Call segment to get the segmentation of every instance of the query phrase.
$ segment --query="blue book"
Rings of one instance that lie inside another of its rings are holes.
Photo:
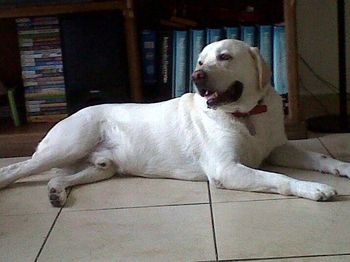
[[[248,44],[248,45],[252,46],[256,46],[255,41],[256,43],[255,39],[256,38],[255,36],[256,30],[255,26],[241,26],[241,40]]]
[[[188,48],[188,31],[174,31],[173,36],[173,78],[172,93],[173,97],[179,97],[183,95],[183,94],[187,92],[187,88],[186,87],[188,83],[187,78],[188,66],[188,62],[187,58],[188,58],[187,52]]]
[[[273,65],[272,58],[272,45],[273,47],[272,38],[272,26],[270,25],[261,25],[257,28],[259,28],[258,37],[259,49],[262,56],[266,63],[272,68],[272,63]]]
[[[277,93],[281,95],[283,94],[287,94],[288,92],[287,70],[286,51],[285,26],[274,26],[273,37],[273,74],[274,86]]]
[[[207,28],[206,31],[206,44],[209,44],[219,40],[223,39],[223,33],[221,28]]]
[[[154,85],[157,81],[156,68],[156,32],[152,30],[143,30],[141,33],[141,45],[142,65],[143,81],[145,86],[150,86]]]
[[[161,100],[169,100],[172,96],[172,54],[173,44],[172,40],[173,32],[171,31],[160,31],[158,34],[158,55],[159,63],[158,61],[159,71],[159,95]]]
[[[240,38],[239,31],[239,27],[225,27],[226,38],[229,39],[235,39],[239,40]]]
[[[193,72],[195,69],[198,59],[200,53],[204,47],[206,42],[205,31],[206,30],[197,29],[199,30],[190,30],[190,46],[189,50],[190,54],[189,56],[190,60],[189,65],[190,65],[189,70],[189,76],[191,76]],[[191,77],[188,77],[189,79],[189,91],[194,93],[195,87]]]
[[[35,66],[39,66],[52,65],[61,65],[63,64],[62,61],[48,61],[40,62],[42,61],[37,61],[36,63],[35,61]]]

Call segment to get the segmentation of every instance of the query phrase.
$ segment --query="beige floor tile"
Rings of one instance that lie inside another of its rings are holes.
[[[344,197],[332,202],[316,202],[308,200],[298,199],[289,199],[269,201],[236,202],[226,203],[217,203],[213,205],[216,236],[218,249],[219,259],[237,259],[260,258],[282,257],[329,254],[350,253],[350,220],[346,218],[350,217],[350,197]]]
[[[350,255],[334,255],[330,256],[319,256],[313,257],[293,258],[289,258],[267,259],[259,260],[257,261],[270,262],[278,261],[283,262],[349,262],[350,260]]]
[[[8,216],[0,215],[0,261],[9,262],[19,262],[34,261],[55,218],[56,214],[50,213],[48,214],[38,214],[14,216]]]
[[[66,212],[61,214],[38,261],[158,261],[183,261],[214,260],[215,256],[209,205],[202,205],[141,208],[89,211]]]
[[[20,179],[15,183],[4,189],[0,190],[0,215],[16,215],[29,214],[44,213],[51,212],[56,213],[60,210],[52,207],[49,202],[48,198],[47,187],[47,183],[52,176],[40,175],[36,175],[26,178]],[[0,167],[26,160],[29,158],[27,157],[20,157],[18,158],[6,158],[0,159]]]
[[[0,215],[21,215],[26,214],[49,213],[56,213],[60,210],[51,206],[48,197],[47,188],[46,184],[36,183],[28,183],[23,183],[11,185],[7,188],[0,190]]]
[[[327,148],[334,157],[340,160],[350,162],[350,134],[334,134],[332,135],[328,135],[320,138],[322,142]]]
[[[64,211],[74,210],[111,208],[124,207],[146,206],[197,203],[208,203],[208,193],[207,182],[195,182],[164,179],[155,179],[131,177],[115,177],[115,178],[93,184],[85,185],[73,188]]]

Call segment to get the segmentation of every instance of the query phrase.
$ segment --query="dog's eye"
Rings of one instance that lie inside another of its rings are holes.
[[[204,64],[202,63],[204,62],[200,61],[197,63],[201,66]]]
[[[233,59],[232,58],[232,56],[228,54],[221,54],[219,55],[218,56],[218,60],[221,61],[225,61]]]

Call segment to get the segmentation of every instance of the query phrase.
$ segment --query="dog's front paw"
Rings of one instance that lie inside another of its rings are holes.
[[[296,181],[291,185],[292,187],[292,193],[297,196],[317,201],[325,201],[337,195],[337,194],[336,190],[332,187],[327,185],[318,183],[301,181]]]
[[[48,185],[48,192],[49,200],[52,206],[57,207],[63,207],[67,199],[67,194],[65,188],[57,185],[56,183],[52,183],[51,180]]]

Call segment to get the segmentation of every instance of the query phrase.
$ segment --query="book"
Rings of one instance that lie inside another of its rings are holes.
[[[173,68],[172,73],[173,77],[172,94],[173,97],[179,97],[188,91],[186,87],[188,83],[187,79],[188,65],[188,47],[187,49],[188,43],[188,31],[183,31],[177,30],[173,32]]]
[[[47,122],[54,122],[52,123],[58,122],[63,119],[67,117],[67,114],[55,114],[53,115],[31,115],[27,117],[27,120],[30,122],[36,123]]]
[[[143,30],[141,33],[141,46],[142,66],[143,78],[144,86],[152,86],[157,83],[156,66],[156,44],[157,40],[156,31],[152,30]]]
[[[239,40],[240,38],[239,31],[239,27],[226,27],[224,28],[225,30],[225,37],[228,39],[235,39]]]
[[[273,31],[273,75],[274,87],[278,94],[282,95],[288,93],[288,87],[287,70],[286,51],[285,28],[284,26],[278,25],[279,26],[274,26]]]
[[[272,69],[273,62],[272,59],[273,59],[272,50],[273,43],[271,42],[273,41],[272,34],[272,26],[270,25],[259,25],[258,28],[258,45],[260,52],[260,53],[267,64],[270,65],[271,69]]]
[[[159,44],[158,48],[159,60],[159,82],[158,80],[159,85],[160,99],[170,99],[172,96],[172,31],[163,31],[159,33]]]
[[[241,29],[241,40],[248,44],[248,45],[252,46],[256,46],[256,41],[255,36],[256,30],[255,26],[252,26],[242,25],[240,29]]]
[[[20,51],[23,85],[25,89],[25,97],[27,113],[27,120],[30,121],[30,116],[44,114],[48,114],[42,108],[38,107],[33,110],[32,103],[39,103],[43,100],[48,103],[57,102],[61,102],[65,103],[65,84],[63,72],[63,65],[60,41],[60,32],[59,21],[57,17],[41,17],[37,18],[20,18],[16,19],[17,26],[18,42]],[[49,113],[61,115],[66,112],[66,106],[62,106]]]
[[[223,39],[223,32],[221,28],[207,28],[206,31],[206,44],[209,44]]]
[[[15,126],[17,127],[21,125],[21,123],[20,119],[17,105],[15,97],[15,89],[11,88],[13,89],[9,89],[7,93],[8,97],[9,104],[11,112],[11,115]]]
[[[189,61],[189,72],[188,76],[189,82],[188,87],[189,85],[189,92],[194,92],[195,88],[195,85],[192,80],[191,76],[196,67],[198,59],[200,53],[204,47],[206,42],[205,30],[201,29],[192,29],[194,30],[190,30],[190,34]]]

